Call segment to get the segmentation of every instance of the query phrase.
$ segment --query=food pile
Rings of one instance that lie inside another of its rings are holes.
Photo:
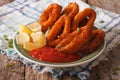
[[[78,11],[80,10],[78,4],[76,3],[72,3],[68,4],[65,8],[64,7],[62,12],[62,7],[58,4],[54,3],[50,5],[43,11],[43,12],[40,17],[39,22],[41,24],[43,32],[44,31],[48,31],[46,30],[50,29],[47,36],[47,44],[52,47],[55,47],[55,49],[61,52],[66,53],[75,53],[80,52],[84,54],[85,53],[91,53],[99,47],[104,41],[105,33],[101,30],[93,30],[93,27],[96,16],[96,12],[92,9],[91,8],[87,8],[82,11]]]
[[[39,21],[40,26],[41,24],[41,29],[36,31],[22,25],[23,28],[19,30],[19,34],[17,34],[16,39],[18,44],[22,45],[25,50],[31,51],[29,53],[31,56],[40,60],[52,62],[69,62],[77,60],[81,58],[79,54],[77,54],[78,52],[84,54],[89,54],[93,52],[104,43],[104,41],[105,33],[101,30],[97,29],[93,29],[94,23],[96,17],[96,13],[93,9],[89,8],[86,8],[83,10],[81,12],[77,3],[70,3],[64,8],[60,5],[56,3],[52,3],[44,10],[40,16]],[[67,59],[64,58],[66,57]]]

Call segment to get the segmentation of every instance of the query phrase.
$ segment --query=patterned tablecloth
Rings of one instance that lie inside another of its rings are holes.
[[[86,80],[90,73],[89,72],[88,68],[93,67],[91,66],[97,65],[98,61],[105,59],[108,59],[104,56],[107,55],[109,55],[109,51],[111,51],[113,47],[115,47],[120,44],[120,15],[104,10],[93,6],[90,6],[83,2],[79,0],[15,0],[15,1],[6,5],[0,7],[0,53],[5,54],[11,59],[19,60],[28,66],[31,66],[39,71],[40,73],[45,72],[47,71],[52,73],[55,77],[62,77],[60,76],[64,73],[68,73],[71,75],[77,75],[82,80]],[[82,10],[87,7],[91,7],[92,8],[96,11],[97,15],[97,17],[94,25],[98,28],[104,30],[106,34],[106,39],[107,45],[104,52],[104,55],[102,55],[96,60],[91,64],[90,64],[85,67],[78,66],[73,68],[65,69],[57,69],[49,67],[45,67],[37,65],[26,60],[20,57],[12,47],[12,40],[14,36],[13,35],[17,32],[19,24],[25,24],[25,25],[35,21],[38,20],[39,17],[41,13],[49,4],[53,3],[57,3],[63,6],[64,7],[71,2],[77,2],[80,6],[80,10]]]

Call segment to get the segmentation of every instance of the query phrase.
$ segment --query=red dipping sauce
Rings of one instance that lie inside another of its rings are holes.
[[[61,63],[66,62],[72,62],[80,59],[81,58],[79,54],[68,54],[59,52],[53,48],[48,47],[44,47],[42,48],[33,50],[29,52],[30,55],[35,58],[42,61],[53,62]]]

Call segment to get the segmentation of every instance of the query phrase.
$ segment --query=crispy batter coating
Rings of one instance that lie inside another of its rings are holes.
[[[72,20],[79,11],[79,7],[77,3],[71,3],[67,5],[64,9],[62,13],[63,14],[67,15],[71,20]]]
[[[49,28],[47,27],[52,27],[53,25],[59,17],[61,12],[62,8],[61,6],[55,3],[54,3],[50,5],[44,10],[39,19],[39,23],[41,24],[43,32],[44,31],[45,31]]]
[[[87,46],[87,43],[91,41],[91,40],[94,36],[97,38],[93,39],[93,42],[91,46],[91,52],[95,50],[96,49],[98,45],[94,45],[95,42],[98,42],[98,38],[99,37],[101,37],[104,42],[104,37],[98,36],[98,37],[95,36],[95,32],[93,31],[92,33],[92,28],[94,23],[95,17],[96,19],[96,15],[95,11],[89,8],[86,8],[86,9],[77,14],[74,19],[73,22],[72,28],[73,32],[71,34],[73,35],[69,36],[65,37],[67,38],[61,39],[63,40],[59,43],[58,44],[56,47],[57,50],[62,52],[65,53],[75,53],[79,51],[81,49],[84,51],[85,49],[83,50],[83,48],[86,44]],[[84,27],[80,28],[80,29],[79,33],[74,34],[78,27],[81,22],[85,20],[85,22],[87,18],[88,20]],[[101,42],[99,42],[99,43],[103,43]]]
[[[104,31],[100,30],[94,30],[82,28],[80,29],[83,29],[78,32],[78,31],[71,32],[73,33],[68,34],[68,36],[63,39],[62,40],[56,47],[57,50],[62,52],[65,53],[73,53],[80,52],[84,54],[92,53],[94,51],[104,43],[104,39],[105,35]]]
[[[60,5],[53,3],[44,11],[40,17],[39,21],[42,26],[42,30],[45,31],[50,27],[50,31],[48,33],[47,38],[47,42],[49,46],[53,47],[59,51],[65,53],[75,53],[79,52],[84,53],[91,53],[99,47],[104,41],[105,33],[101,30],[94,30],[92,29],[93,27],[96,16],[96,12],[92,9],[91,8],[87,8],[82,11],[79,12],[79,8],[78,4],[74,3],[71,3],[63,9],[62,13],[61,14],[62,7]]]
[[[69,5],[65,7],[62,13],[62,15],[55,23],[52,27],[47,37],[48,41],[48,43],[50,46],[54,46],[54,47],[60,42],[63,37],[60,36],[65,35],[69,33],[70,33],[71,29],[71,21],[74,17],[79,11],[79,7],[78,4],[74,3],[70,3]]]
[[[48,35],[47,36],[48,44],[51,45],[55,45],[61,40],[55,40],[58,39],[58,34],[59,36],[63,35],[67,35],[66,34],[70,33],[71,26],[70,19],[65,15],[64,15],[60,17],[52,27],[50,30]],[[60,34],[61,35],[59,35],[59,34]]]
[[[91,28],[92,26],[93,28],[94,21],[96,17],[96,13],[93,9],[89,8],[87,8],[77,14],[74,18],[74,19],[72,23],[72,31],[76,30],[79,25],[80,22],[86,18],[88,18],[88,23],[87,21],[86,25]]]
[[[91,53],[99,47],[104,43],[104,39],[105,35],[104,31],[100,30],[93,30],[92,33],[93,35],[90,41],[85,45],[81,48],[78,50],[82,53],[88,53],[86,54]]]
[[[74,37],[80,33],[79,31],[75,31],[72,33],[70,33],[62,37],[61,41],[57,44],[59,45],[56,45],[56,48],[61,48],[61,46],[65,46],[72,41]]]
[[[79,34],[73,36],[75,37],[71,38],[70,39],[71,36],[68,37],[70,38],[63,39],[60,43],[60,45],[59,43],[56,47],[57,50],[62,52],[65,53],[74,53],[78,52],[80,48],[81,48],[90,40],[92,36],[91,35],[91,30],[86,28],[85,28],[79,32]],[[63,45],[65,44],[61,42],[65,40],[66,40],[67,44]],[[70,41],[68,40],[71,39]],[[67,41],[68,41],[68,42],[67,43]]]

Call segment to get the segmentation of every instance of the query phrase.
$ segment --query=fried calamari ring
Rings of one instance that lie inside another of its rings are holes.
[[[105,34],[102,30],[93,30],[92,33],[93,35],[90,41],[85,45],[81,48],[78,50],[82,53],[90,53],[97,49],[99,46],[100,48],[100,44],[101,46],[103,42],[104,44],[104,40]]]
[[[49,28],[47,27],[52,27],[53,25],[59,17],[60,15],[60,11],[61,13],[62,7],[61,6],[55,3],[54,3],[50,5],[43,11],[43,12],[40,17],[39,22],[41,24],[43,32],[44,31],[45,31]]]
[[[61,22],[62,19],[59,19],[55,24],[53,27],[54,27],[50,32],[47,38],[48,38],[48,42],[50,46],[54,46],[54,47],[61,41],[63,37],[62,38],[61,35],[65,35],[69,33],[70,33],[71,29],[71,25],[70,27],[71,23],[71,21],[74,17],[79,11],[79,7],[78,4],[74,3],[70,3],[69,5],[65,7],[62,13],[62,15],[66,16],[67,17],[69,18],[64,18],[63,22],[62,20]],[[59,36],[56,40],[55,38],[57,32],[58,35],[60,33],[56,31],[60,30],[58,29],[61,28],[62,30],[62,27],[64,27],[64,29],[63,30],[60,36],[60,38]],[[54,37],[54,40],[49,40],[52,39],[53,39]],[[62,25],[65,25],[65,27],[64,26]],[[56,27],[59,26],[58,28]],[[51,34],[52,32],[52,36]]]
[[[52,27],[49,32],[47,36],[47,40],[49,45],[55,45],[61,40],[57,40],[55,39],[59,39],[57,38],[60,33],[60,37],[61,35],[65,35],[69,33],[70,33],[71,27],[71,25],[70,18],[69,18],[65,15],[64,15],[60,17]]]
[[[84,29],[80,31],[78,35],[74,35],[74,37],[73,38],[69,38],[72,36],[68,36],[70,37],[66,39],[67,40],[63,39],[56,47],[57,50],[62,52],[65,53],[74,53],[78,52],[80,48],[81,48],[90,40],[92,36],[91,33],[92,33],[91,29],[87,29],[85,26]],[[68,40],[71,39],[70,41]],[[65,40],[65,42],[63,41]],[[74,33],[74,32],[73,31],[73,33]],[[67,41],[68,41],[68,42],[67,43]]]
[[[63,14],[67,15],[70,19],[73,19],[78,12],[79,12],[79,8],[78,4],[74,3],[71,3],[67,6],[66,6],[62,13]]]
[[[89,19],[85,26],[81,28],[80,27],[80,31],[79,34],[74,36],[73,38],[68,38],[67,40],[67,38],[62,40],[56,47],[57,50],[62,52],[65,53],[77,53],[75,52],[80,51],[78,50],[88,43],[91,39],[92,37],[92,29],[94,22],[94,21],[96,17],[96,13],[94,12],[95,11],[89,8],[86,8],[86,9],[77,14],[74,19],[73,22],[72,28],[73,32],[76,30],[79,25],[79,23],[83,20],[87,18]]]
[[[88,18],[89,19],[87,23],[86,22],[86,26],[91,27],[89,28],[93,27],[94,21],[96,17],[96,13],[93,9],[89,8],[87,8],[77,14],[74,18],[73,22],[72,23],[72,31],[76,30],[79,25],[79,24],[83,19]]]
[[[74,37],[80,33],[79,31],[75,31],[72,33],[70,33],[64,36],[63,35],[61,39],[61,36],[59,40],[61,40],[56,47],[56,48],[60,48],[60,46],[65,46],[72,41]]]

